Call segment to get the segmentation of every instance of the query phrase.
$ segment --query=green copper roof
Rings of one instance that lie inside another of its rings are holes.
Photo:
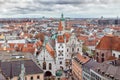
[[[62,76],[62,70],[58,70],[56,73],[56,76]]]
[[[57,34],[53,34],[52,37],[52,39],[56,39],[57,38]]]
[[[63,12],[61,15],[61,19],[59,20],[64,21],[65,20],[64,17]]]

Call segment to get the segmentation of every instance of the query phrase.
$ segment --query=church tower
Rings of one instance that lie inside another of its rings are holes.
[[[65,30],[65,19],[63,13],[61,15],[61,19],[60,19],[62,23],[63,27],[63,30]]]
[[[65,18],[64,20],[63,15],[62,13],[61,17],[58,28],[58,33],[56,41],[56,66],[57,70],[62,69],[66,68],[65,67],[65,47],[66,49],[65,44],[64,34],[65,32]]]
[[[61,14],[61,16],[58,28],[58,35],[63,35],[65,32],[65,20],[63,14]]]

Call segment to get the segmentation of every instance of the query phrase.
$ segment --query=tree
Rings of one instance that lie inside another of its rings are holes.
[[[82,50],[83,54],[87,53],[88,49],[89,50],[87,46],[83,45]]]

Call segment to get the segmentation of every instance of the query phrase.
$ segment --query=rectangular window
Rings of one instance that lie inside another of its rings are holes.
[[[67,53],[69,50],[70,49],[67,49]]]

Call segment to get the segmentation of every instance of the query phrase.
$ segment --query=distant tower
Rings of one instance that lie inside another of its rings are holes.
[[[65,30],[65,19],[63,14],[62,12],[60,21],[62,22],[63,30]]]

